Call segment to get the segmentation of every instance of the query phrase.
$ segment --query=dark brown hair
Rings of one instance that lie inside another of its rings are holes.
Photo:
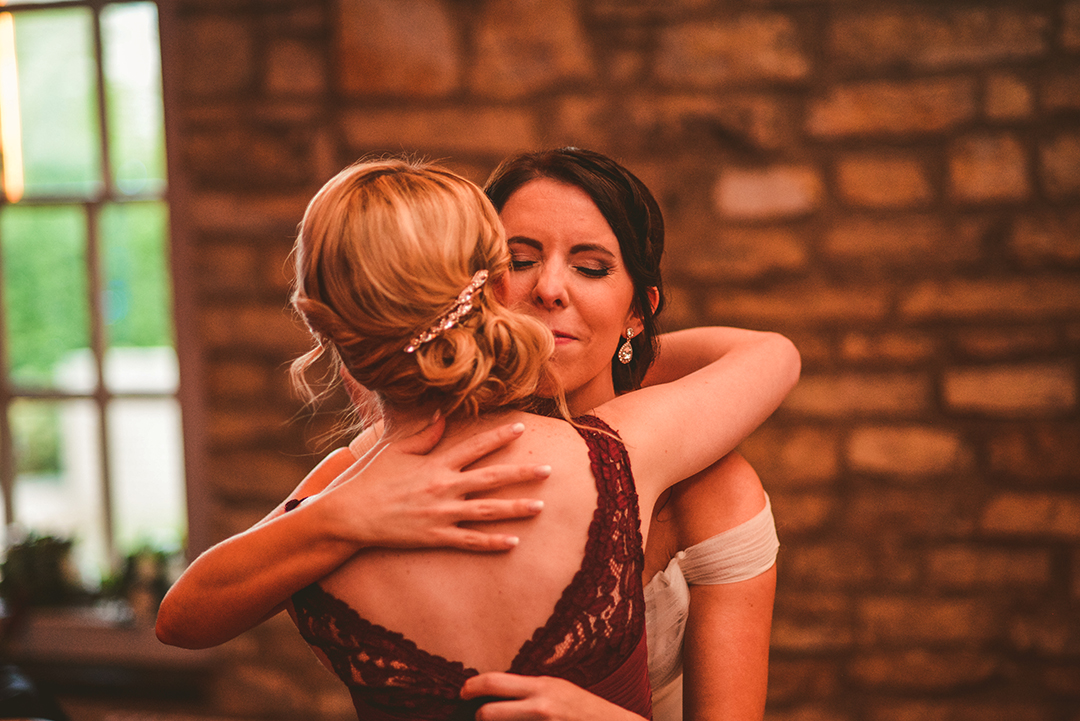
[[[627,366],[612,357],[612,371],[615,391],[624,392],[638,388],[657,352],[659,331],[656,319],[665,304],[660,266],[664,243],[664,226],[662,214],[656,200],[642,181],[617,162],[599,153],[582,149],[568,147],[516,155],[504,160],[488,179],[484,190],[500,213],[514,192],[531,181],[546,178],[577,187],[589,195],[617,238],[624,263],[633,282],[635,309],[642,318],[644,332],[632,339],[633,359]],[[659,301],[653,310],[649,296],[650,288],[656,288]]]

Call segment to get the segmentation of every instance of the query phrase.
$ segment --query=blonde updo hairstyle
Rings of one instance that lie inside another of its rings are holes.
[[[374,393],[382,405],[392,408],[436,407],[447,417],[525,405],[541,383],[549,388],[555,386],[546,364],[554,349],[551,332],[537,320],[504,307],[492,293],[509,268],[509,257],[502,227],[494,208],[476,184],[437,166],[398,159],[356,163],[332,178],[313,198],[304,215],[295,246],[296,280],[291,303],[306,323],[317,345],[292,363],[293,382],[310,400],[314,395],[305,372],[326,351],[359,383]],[[487,282],[473,296],[473,309],[454,325],[408,354],[404,348],[453,308],[459,295],[482,268],[489,272]]]

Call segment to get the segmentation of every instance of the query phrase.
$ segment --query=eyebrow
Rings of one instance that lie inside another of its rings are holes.
[[[588,252],[597,252],[613,258],[617,257],[613,252],[604,246],[598,243],[579,243],[571,246],[570,251],[571,255]],[[507,240],[508,245],[519,244],[528,246],[539,251],[543,249],[542,244],[537,240],[524,236],[513,236]]]

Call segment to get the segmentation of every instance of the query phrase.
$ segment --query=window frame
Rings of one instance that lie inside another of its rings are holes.
[[[45,400],[85,399],[94,404],[98,422],[100,493],[106,543],[114,567],[120,560],[115,544],[110,479],[110,432],[107,417],[110,404],[116,400],[174,397],[179,405],[182,438],[183,480],[186,505],[186,554],[190,559],[209,546],[207,487],[199,480],[205,477],[205,423],[202,409],[201,354],[196,342],[194,286],[189,230],[182,211],[184,195],[175,144],[177,123],[172,110],[177,86],[174,69],[180,56],[175,34],[175,3],[171,0],[138,0],[155,4],[157,10],[166,171],[165,189],[133,195],[118,192],[112,176],[101,19],[104,8],[135,0],[59,0],[48,2],[9,1],[0,10],[14,14],[52,9],[88,8],[93,16],[93,47],[97,94],[101,188],[94,196],[83,198],[37,196],[20,202],[30,205],[62,204],[84,208],[86,219],[86,287],[90,327],[90,349],[98,367],[95,388],[87,394],[13,387],[7,362],[5,318],[0,314],[0,450],[0,491],[3,495],[5,524],[14,521],[14,488],[16,480],[14,441],[8,408],[20,399]],[[103,322],[101,256],[98,217],[106,204],[158,200],[167,207],[167,260],[172,289],[173,342],[179,369],[179,382],[175,393],[135,393],[109,390],[104,381],[107,339]],[[0,197],[0,204],[7,204],[6,197]]]

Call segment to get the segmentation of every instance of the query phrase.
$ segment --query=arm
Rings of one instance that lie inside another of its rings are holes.
[[[715,583],[718,578],[690,579],[690,606],[683,646],[684,718],[705,721],[761,721],[765,709],[770,634],[776,575],[775,565],[758,576],[733,583]],[[737,453],[732,453],[699,475],[673,487],[669,513],[678,548],[685,549],[746,522],[758,514],[765,505],[764,491],[756,471]]]
[[[620,396],[596,408],[597,414],[620,432],[630,454],[644,514],[649,513],[661,490],[706,468],[730,452],[778,407],[799,377],[799,354],[791,342],[779,334],[721,327],[688,329],[663,336],[660,357],[685,353],[689,359],[680,363],[684,369],[701,366],[684,376]],[[707,423],[687,422],[691,419],[709,419]],[[668,371],[662,366],[653,379]]]
[[[438,422],[419,434],[378,449],[356,462],[347,448],[330,454],[288,497],[309,499],[290,513],[284,513],[284,503],[251,528],[216,545],[198,557],[168,592],[158,613],[156,632],[162,643],[190,648],[205,648],[223,643],[280,611],[290,595],[327,575],[363,548],[375,546],[445,546],[477,551],[505,551],[515,546],[516,538],[457,527],[460,522],[535,516],[540,507],[526,499],[506,500],[488,499],[464,500],[468,494],[547,476],[547,468],[530,466],[495,466],[463,472],[466,467],[521,435],[520,426],[505,426],[429,453],[439,440],[446,424]],[[383,468],[397,468],[393,477]]]

